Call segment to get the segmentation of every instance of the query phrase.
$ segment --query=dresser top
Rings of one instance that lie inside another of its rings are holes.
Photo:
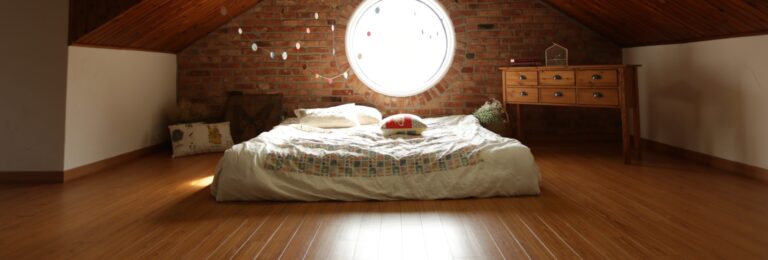
[[[503,70],[513,71],[524,70],[533,70],[531,69],[540,70],[580,70],[603,69],[614,69],[621,68],[640,67],[643,65],[635,64],[616,64],[610,65],[584,65],[562,66],[544,66],[522,67],[501,67],[498,69]]]

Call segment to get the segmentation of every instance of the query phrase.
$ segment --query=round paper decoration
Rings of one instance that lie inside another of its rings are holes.
[[[320,13],[316,12],[314,13],[314,17],[316,20],[319,19],[319,14]]]
[[[302,43],[298,42],[295,44],[295,48],[298,50],[302,49],[301,48],[301,44]]]
[[[311,30],[308,26],[306,29],[306,33],[309,34],[311,33]]]
[[[288,53],[284,51],[282,54],[282,58],[283,60],[287,60],[288,56]]]
[[[242,28],[238,28],[237,33],[238,31],[238,34],[242,35],[243,33],[244,32]]]
[[[270,55],[269,53],[271,59],[274,59],[275,57],[275,53],[272,51],[270,51]]]
[[[253,52],[258,51],[258,44],[254,42],[253,44],[252,42],[251,48]]]
[[[335,25],[331,25],[331,31],[335,31]]]

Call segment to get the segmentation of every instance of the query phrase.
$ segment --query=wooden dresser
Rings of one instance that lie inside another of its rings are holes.
[[[500,68],[503,80],[503,98],[505,106],[515,105],[517,136],[522,139],[522,128],[521,111],[524,105],[539,105],[604,108],[615,108],[621,111],[623,153],[625,162],[630,164],[633,151],[640,158],[640,132],[639,109],[637,81],[637,69],[640,65],[591,65],[589,66],[550,67],[506,67]]]

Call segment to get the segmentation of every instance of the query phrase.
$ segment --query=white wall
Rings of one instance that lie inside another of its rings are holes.
[[[68,18],[68,1],[22,0],[1,0],[0,5],[0,30],[4,35],[0,41],[0,172],[43,171],[61,171],[63,163],[64,141],[64,115],[66,82]]]
[[[663,143],[763,168],[768,168],[768,36],[754,36],[683,44],[642,47],[624,49],[624,62],[628,64],[642,64],[639,73],[643,137]]]
[[[171,54],[135,51],[78,47],[69,47],[69,60],[67,84],[66,129],[64,171],[160,143],[166,140],[168,135],[166,119],[169,111],[176,105],[176,55]]]

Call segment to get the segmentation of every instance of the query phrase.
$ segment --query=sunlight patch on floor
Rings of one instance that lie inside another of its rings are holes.
[[[189,183],[191,186],[200,187],[205,187],[209,186],[212,183],[214,176],[207,176],[193,181]]]

